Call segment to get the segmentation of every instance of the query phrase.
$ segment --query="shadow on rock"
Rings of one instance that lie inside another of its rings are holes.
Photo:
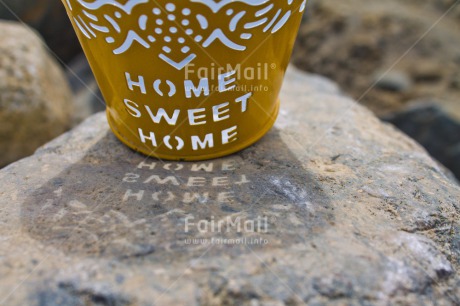
[[[233,156],[205,162],[189,163],[165,162],[146,158],[124,147],[110,132],[88,151],[85,157],[62,172],[33,193],[23,204],[21,218],[23,227],[31,237],[66,253],[92,257],[114,257],[120,259],[148,256],[163,261],[191,258],[209,250],[208,255],[234,255],[250,252],[249,246],[253,249],[282,248],[311,239],[323,231],[333,218],[328,199],[294,155],[283,142],[276,128],[256,145]]]

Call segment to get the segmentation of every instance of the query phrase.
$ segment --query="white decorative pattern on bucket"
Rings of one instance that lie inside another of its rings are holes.
[[[173,2],[169,2],[162,6],[157,6],[152,10],[136,10],[146,12],[139,14],[137,28],[123,29],[123,17],[131,15],[136,7],[147,4],[151,0],[129,0],[124,5],[112,0],[98,0],[91,2],[80,0],[75,1],[81,8],[82,14],[73,17],[73,21],[83,35],[89,40],[103,34],[106,42],[113,45],[113,53],[118,55],[126,52],[136,43],[146,48],[150,48],[154,44],[160,44],[158,57],[176,69],[181,70],[188,64],[192,62],[197,56],[193,48],[206,48],[218,41],[230,49],[238,51],[243,51],[247,49],[245,42],[249,41],[253,36],[254,31],[261,31],[269,35],[277,32],[287,23],[292,14],[304,11],[307,0],[286,0],[289,7],[287,11],[276,6],[283,0],[223,0],[219,1],[209,0],[189,0],[190,3],[201,4],[219,18],[224,17],[229,19],[228,25],[223,29],[213,25],[213,21],[198,12],[194,12],[189,8],[178,9]],[[227,6],[235,1],[248,6],[245,10],[236,11]],[[113,7],[113,14],[98,14],[98,10],[105,5]],[[238,41],[234,41],[229,38],[230,33],[240,33]],[[74,9],[69,0],[65,0],[70,10]],[[172,55],[172,50],[180,50],[180,55]],[[202,30],[196,32],[192,28]]]

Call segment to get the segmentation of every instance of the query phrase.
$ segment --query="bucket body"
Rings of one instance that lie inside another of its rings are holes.
[[[201,160],[215,158],[236,152],[256,142],[272,127],[279,109],[278,97],[305,6],[305,0],[132,0],[119,1],[109,0],[62,0],[65,6],[107,104],[107,116],[111,129],[121,141],[133,149],[150,156],[172,160]]]

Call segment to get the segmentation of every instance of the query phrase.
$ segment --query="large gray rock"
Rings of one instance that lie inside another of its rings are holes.
[[[9,305],[382,305],[458,305],[460,293],[460,242],[459,207],[460,189],[416,143],[374,117],[371,113],[339,93],[334,85],[319,77],[302,74],[292,69],[288,72],[282,95],[282,111],[274,129],[257,144],[233,156],[200,163],[174,163],[144,158],[120,144],[110,132],[103,113],[93,116],[77,128],[46,145],[31,157],[0,170],[0,304]],[[246,225],[241,230],[226,221]]]
[[[31,154],[40,146],[67,130],[72,124],[75,107],[67,81],[61,69],[48,53],[39,37],[30,30],[18,23],[12,22],[0,22],[0,163],[0,167],[18,159]]]

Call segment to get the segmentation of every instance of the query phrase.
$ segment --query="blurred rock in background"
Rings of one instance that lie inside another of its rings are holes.
[[[88,62],[84,54],[82,53],[77,56],[68,64],[66,72],[68,81],[76,100],[77,105],[85,105],[91,113],[94,113],[105,110],[105,103],[103,98]]]
[[[338,82],[344,90],[368,107],[378,115],[382,115],[401,110],[406,102],[421,98],[433,98],[445,108],[447,112],[460,119],[460,90],[459,86],[460,68],[460,6],[456,6],[441,21],[437,21],[455,1],[424,0],[393,0],[385,1],[345,0],[322,0],[311,2],[302,24],[296,48],[293,55],[293,62],[302,69],[324,75]]]
[[[90,99],[82,99],[72,93],[61,65],[72,64],[75,57],[81,56],[81,49],[61,1],[57,0],[3,0],[0,4],[0,20],[14,20],[10,22],[0,21],[0,153],[0,168],[23,157],[30,155],[40,146],[71,128],[85,118],[100,109],[93,109]],[[31,30],[26,28],[25,24],[33,28],[43,37],[44,41]],[[90,83],[89,79],[95,82],[91,74],[86,80]]]
[[[392,122],[424,145],[431,154],[459,176],[460,159],[453,159],[445,153],[452,148],[460,146],[460,141],[454,137],[446,137],[444,129],[431,129],[429,138],[413,131],[428,131],[435,123],[431,120],[414,120],[413,115],[418,116],[411,111],[407,114],[406,105],[428,100],[433,101],[437,113],[436,126],[440,117],[454,125],[460,123],[460,34],[460,7],[455,0],[392,0],[386,1],[348,0],[312,0],[306,12],[292,60],[296,66],[307,71],[324,75],[339,83],[342,89],[381,117],[399,118]],[[407,130],[406,121],[412,128]]]
[[[460,179],[460,123],[454,120],[438,106],[436,102],[429,102],[418,102],[399,113],[389,116],[385,119],[396,126],[408,135],[424,146],[432,156],[436,156],[438,160],[448,168]]]
[[[66,64],[78,54],[82,52],[76,36],[73,30],[62,3],[60,0],[3,0],[0,4],[0,19],[4,19],[18,21],[18,19],[32,27],[38,31],[44,39],[50,48],[56,55],[61,60]]]
[[[0,28],[0,87],[0,167],[33,153],[38,147],[64,132],[74,125],[78,111],[73,101],[72,95],[64,74],[60,67],[44,48],[43,42],[30,30],[19,23],[0,21]]]

